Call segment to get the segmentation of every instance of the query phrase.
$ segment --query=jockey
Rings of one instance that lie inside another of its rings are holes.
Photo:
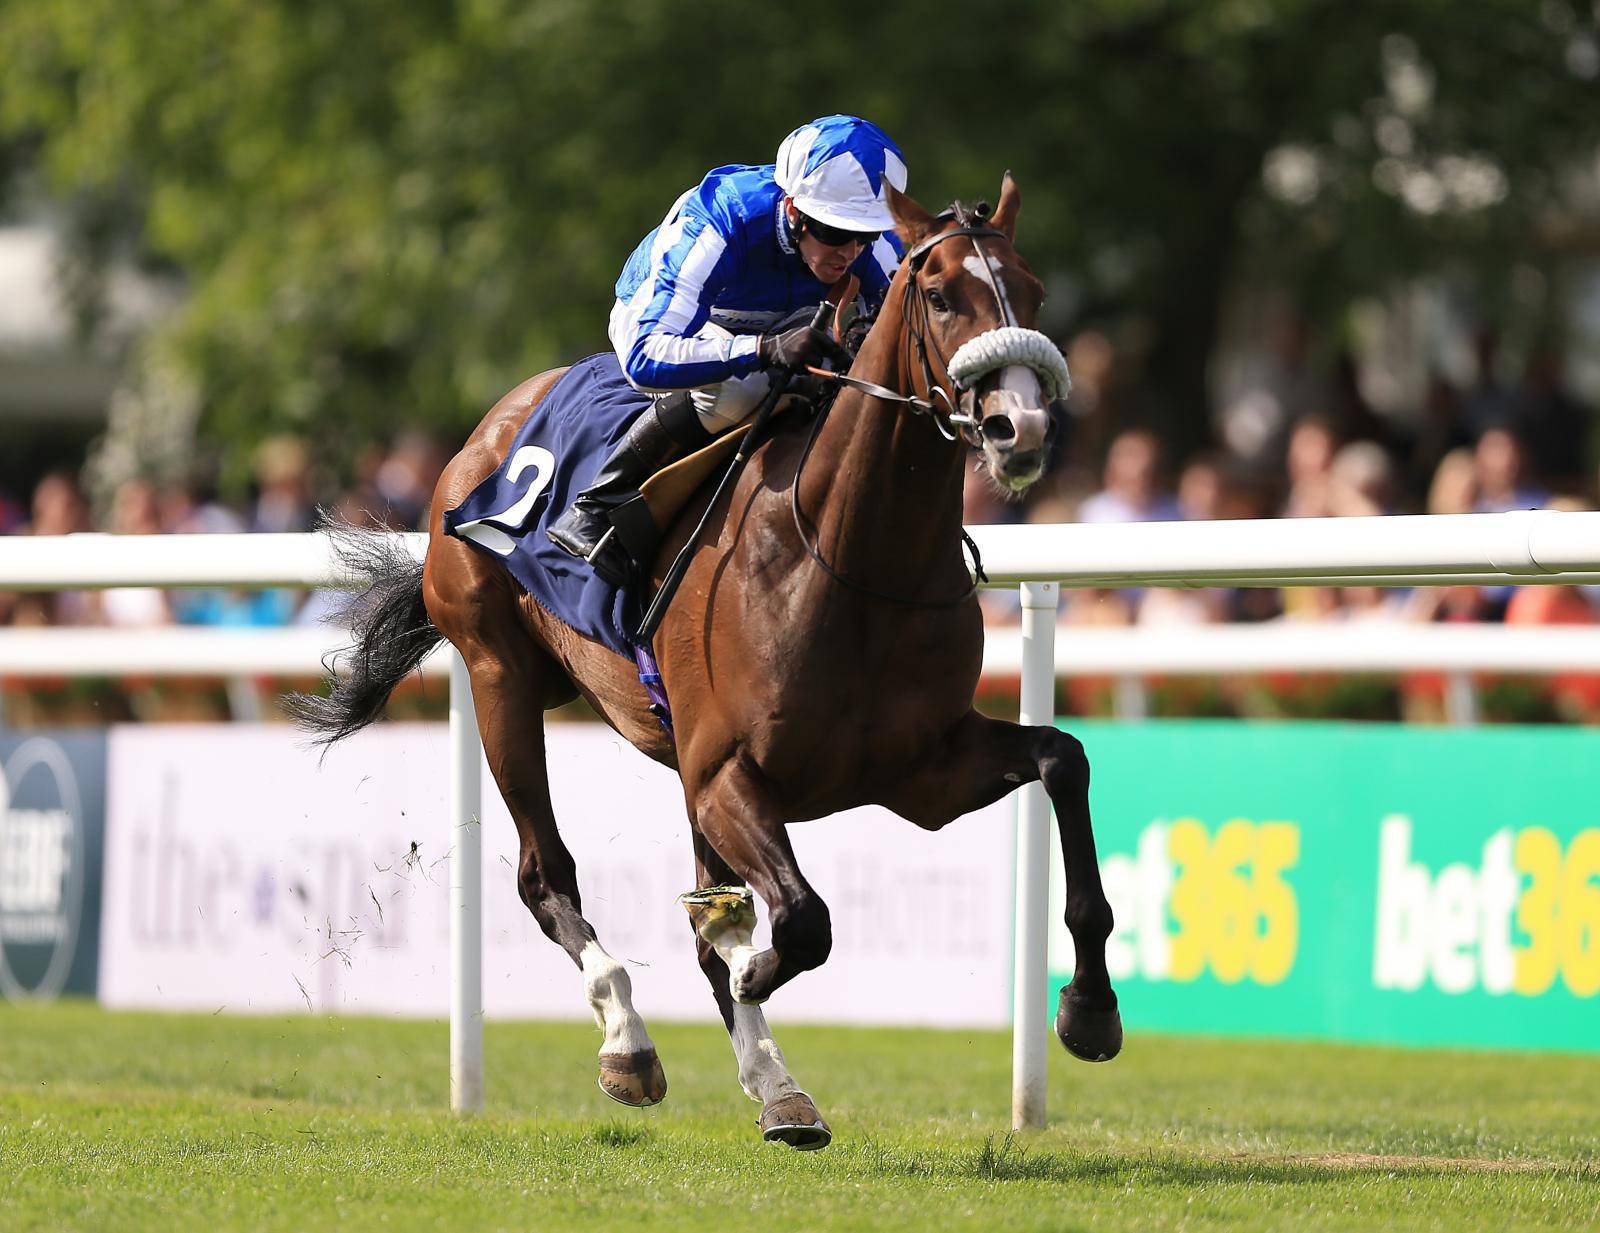
[[[656,396],[583,493],[547,533],[563,550],[591,561],[599,575],[620,586],[627,579],[621,551],[607,536],[610,510],[627,500],[646,479],[677,456],[699,448],[749,415],[770,388],[766,369],[832,362],[848,368],[850,355],[823,332],[791,321],[799,311],[813,310],[847,272],[857,275],[867,310],[880,305],[900,257],[886,185],[904,192],[907,172],[900,151],[881,129],[857,117],[834,115],[813,121],[784,138],[775,165],[718,167],[675,202],[659,226],[639,242],[618,279],[608,332],[629,383]]]

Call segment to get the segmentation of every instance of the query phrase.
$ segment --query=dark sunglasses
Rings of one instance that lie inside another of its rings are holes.
[[[823,244],[830,247],[842,247],[851,243],[859,243],[865,247],[871,247],[880,236],[881,232],[859,232],[836,227],[803,215],[801,217],[803,229]]]

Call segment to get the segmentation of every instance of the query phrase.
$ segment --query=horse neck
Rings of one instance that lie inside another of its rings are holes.
[[[828,415],[803,474],[801,506],[816,528],[817,550],[835,569],[870,586],[918,599],[951,592],[953,571],[937,569],[941,561],[961,565],[962,483],[967,449],[944,438],[927,416],[844,387]],[[912,349],[904,335],[902,270],[887,294],[879,316],[862,347],[851,374],[906,394],[928,395],[914,384]]]

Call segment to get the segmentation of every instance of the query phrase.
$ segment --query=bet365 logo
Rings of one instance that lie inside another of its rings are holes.
[[[1572,994],[1585,998],[1600,992],[1600,828],[1581,831],[1566,846],[1547,828],[1500,829],[1483,844],[1476,867],[1465,862],[1450,863],[1435,872],[1412,857],[1412,823],[1396,814],[1384,820],[1380,838],[1374,980],[1378,988],[1411,991],[1427,982],[1447,993],[1463,993],[1478,987],[1491,994],[1542,995],[1559,979]]]
[[[1134,855],[1112,854],[1102,862],[1102,877],[1117,923],[1107,947],[1107,965],[1113,977],[1190,982],[1207,972],[1223,983],[1251,982],[1271,986],[1284,980],[1294,966],[1299,934],[1299,904],[1288,874],[1300,857],[1300,829],[1293,822],[1232,819],[1213,831],[1194,818],[1152,822],[1141,831]]]

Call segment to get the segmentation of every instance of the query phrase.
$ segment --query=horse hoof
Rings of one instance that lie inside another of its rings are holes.
[[[1109,1010],[1095,1010],[1084,1007],[1071,995],[1071,986],[1062,991],[1055,1023],[1055,1031],[1067,1051],[1081,1060],[1092,1062],[1108,1061],[1119,1054],[1123,1041],[1123,1030],[1119,1011],[1114,1004]]]
[[[819,1113],[809,1096],[799,1091],[778,1097],[764,1106],[758,1123],[764,1140],[770,1142],[782,1142],[795,1149],[803,1151],[818,1150],[827,1146],[831,1141],[831,1131]]]
[[[667,1083],[662,1066],[654,1049],[632,1054],[600,1054],[598,1086],[611,1099],[631,1107],[647,1107],[661,1102],[667,1093]]]

